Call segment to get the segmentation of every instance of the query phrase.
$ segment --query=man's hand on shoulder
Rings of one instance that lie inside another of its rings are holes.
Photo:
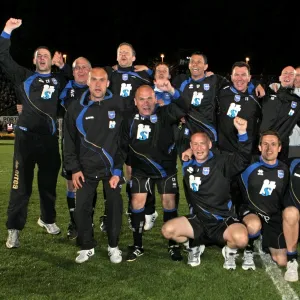
[[[134,68],[135,72],[146,71],[148,71],[149,68],[145,65],[135,65]]]

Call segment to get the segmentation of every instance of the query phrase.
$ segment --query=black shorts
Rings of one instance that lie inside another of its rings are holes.
[[[156,185],[159,194],[176,194],[178,191],[178,187],[177,174],[172,174],[174,175],[170,175],[165,178],[161,178],[155,179],[151,178],[141,177],[132,176],[131,183],[131,193],[147,193],[149,192],[154,194],[153,186]]]
[[[204,244],[215,244],[223,246],[226,242],[223,237],[225,230],[232,224],[237,223],[241,223],[239,220],[233,217],[227,217],[226,219],[213,221],[213,220],[201,220],[194,214],[189,214],[191,215],[186,215],[186,217],[190,223],[193,229],[194,233],[194,240],[197,241],[195,245]]]
[[[262,223],[262,247],[265,252],[267,248],[282,249],[286,248],[286,244],[283,232],[282,217],[281,213],[279,213],[275,215],[272,215],[270,219],[269,219],[267,223],[265,218],[259,215],[260,218]]]
[[[250,214],[255,214],[260,218],[262,226],[261,232],[262,238],[262,247],[265,252],[268,252],[268,248],[281,249],[286,248],[286,244],[283,232],[282,217],[281,212],[268,216],[258,213],[254,210],[247,207],[247,205],[242,205],[240,212],[240,217],[241,219]]]
[[[300,202],[297,198],[296,196],[291,194],[291,191],[288,191],[285,196],[284,199],[283,204],[284,208],[291,206],[296,207],[299,211],[300,209]]]

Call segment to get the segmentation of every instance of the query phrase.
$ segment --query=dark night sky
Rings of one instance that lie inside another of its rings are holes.
[[[180,4],[148,1],[86,1],[89,5],[87,9],[83,0],[79,6],[69,0],[69,5],[64,5],[64,1],[31,1],[11,1],[2,8],[0,14],[0,26],[4,27],[6,20],[10,17],[22,18],[23,25],[12,33],[12,55],[20,64],[31,67],[32,53],[37,46],[45,45],[54,50],[58,49],[67,54],[68,62],[72,62],[77,56],[85,56],[95,65],[112,65],[116,63],[116,50],[119,43],[124,42],[130,42],[137,51],[137,63],[146,64],[155,57],[159,57],[160,53],[165,53],[165,62],[172,63],[177,61],[181,53],[187,55],[196,50],[203,52],[208,56],[209,69],[215,72],[230,72],[232,64],[249,56],[253,74],[267,73],[276,75],[280,73],[282,68],[287,65],[299,66],[300,62],[299,40],[300,16],[299,8],[287,1],[277,4],[272,1],[254,1],[250,2],[234,1],[184,1]]]

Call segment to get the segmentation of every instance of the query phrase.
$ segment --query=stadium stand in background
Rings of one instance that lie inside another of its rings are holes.
[[[6,124],[12,122],[15,126],[18,116],[16,105],[17,103],[16,96],[13,85],[4,73],[0,70],[0,138],[14,138],[14,133],[7,133],[7,128]]]
[[[17,104],[16,97],[13,85],[2,71],[0,69],[0,115],[3,116],[17,115],[16,104]]]

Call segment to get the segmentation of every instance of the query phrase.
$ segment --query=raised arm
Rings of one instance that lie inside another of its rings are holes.
[[[21,26],[22,25],[22,21],[21,19],[11,18],[6,22],[6,24],[3,31],[8,34],[11,34],[12,31],[17,28]]]
[[[22,82],[26,78],[33,73],[29,70],[17,64],[11,56],[10,53],[10,46],[11,44],[10,37],[13,30],[21,26],[23,20],[19,19],[11,18],[7,21],[0,38],[0,65],[2,69],[10,80],[15,83]]]

